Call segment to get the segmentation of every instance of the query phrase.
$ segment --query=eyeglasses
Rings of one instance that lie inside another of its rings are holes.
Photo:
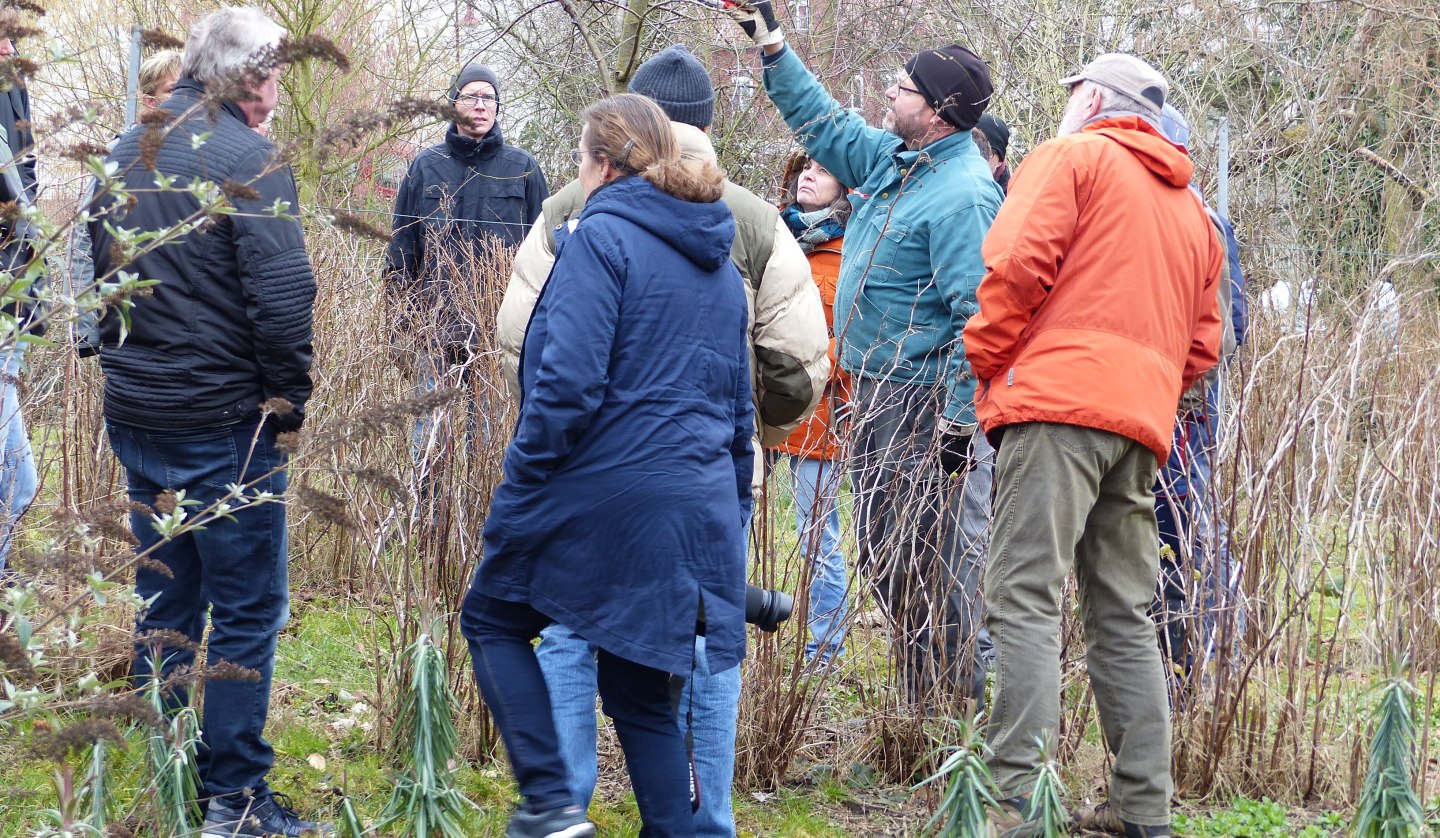
[[[462,105],[466,107],[473,108],[482,104],[488,107],[495,107],[498,103],[498,97],[488,94],[466,94],[458,96],[455,101],[457,105]]]
[[[575,149],[570,152],[570,157],[575,166],[580,166],[586,154],[586,149]]]

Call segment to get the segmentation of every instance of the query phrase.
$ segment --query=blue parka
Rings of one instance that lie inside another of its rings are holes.
[[[625,177],[594,191],[572,231],[557,230],[557,259],[530,321],[520,361],[521,411],[484,530],[485,557],[473,583],[490,596],[527,603],[615,655],[671,673],[689,673],[702,600],[710,669],[717,672],[738,664],[744,655],[745,527],[751,504],[753,411],[748,363],[746,298],[740,275],[729,258],[735,223],[725,203],[685,203],[638,177]]]

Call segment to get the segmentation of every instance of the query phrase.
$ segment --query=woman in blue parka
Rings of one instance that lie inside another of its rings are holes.
[[[744,655],[745,532],[750,505],[752,411],[747,349],[747,310],[742,282],[729,257],[735,224],[721,197],[724,176],[713,164],[682,160],[666,117],[652,101],[626,93],[587,108],[577,161],[588,199],[577,223],[557,232],[557,260],[530,322],[520,362],[523,405],[484,530],[485,554],[463,607],[462,628],[470,644],[477,680],[502,733],[525,803],[513,816],[507,836],[590,836],[594,831],[569,795],[546,688],[530,642],[549,623],[560,622],[599,647],[599,693],[623,747],[647,835],[693,836],[687,757],[670,697],[670,676],[690,673],[698,621],[703,621],[710,672],[732,668]]]

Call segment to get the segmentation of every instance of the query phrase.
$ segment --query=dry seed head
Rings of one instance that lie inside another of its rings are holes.
[[[184,50],[186,41],[157,28],[151,29],[143,29],[141,33],[141,46],[148,49],[163,49]]]

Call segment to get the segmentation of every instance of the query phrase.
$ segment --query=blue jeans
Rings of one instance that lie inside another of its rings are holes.
[[[137,634],[165,630],[179,632],[196,644],[201,641],[208,612],[211,627],[207,663],[212,670],[223,660],[255,673],[235,681],[212,676],[205,682],[198,767],[204,797],[230,795],[249,789],[260,795],[268,791],[266,776],[273,763],[273,749],[262,735],[267,716],[278,632],[288,619],[288,548],[285,504],[271,501],[248,504],[232,512],[232,519],[217,519],[163,543],[147,514],[132,513],[131,525],[141,550],[170,570],[168,575],[143,564],[136,571],[136,593],[155,602],[137,618]],[[160,492],[184,489],[187,498],[201,503],[186,510],[195,516],[226,495],[228,483],[255,484],[246,492],[265,491],[280,496],[287,487],[284,456],[275,448],[275,431],[259,427],[259,417],[227,426],[161,431],[108,422],[107,430],[114,453],[125,468],[130,500],[153,507]],[[161,649],[162,673],[194,664],[195,652],[177,648]],[[147,681],[151,672],[150,649],[142,640],[137,643],[136,677]],[[189,702],[188,690],[179,689],[173,697],[176,707]]]
[[[543,812],[577,803],[588,806],[588,793],[583,800],[570,792],[561,735],[552,715],[550,692],[530,643],[552,620],[529,605],[490,597],[472,585],[462,609],[462,631],[469,642],[476,680],[497,722],[526,805],[532,812]],[[584,656],[593,677],[589,684],[590,763],[594,765],[594,728],[593,697],[598,686],[606,715],[612,718],[622,746],[643,823],[640,836],[694,836],[689,800],[688,768],[683,739],[674,721],[669,674],[599,650],[597,663],[587,650]]]
[[[836,659],[843,653],[843,642],[848,622],[848,584],[847,571],[841,547],[842,536],[838,500],[842,471],[837,462],[791,455],[789,459],[792,478],[793,505],[801,552],[811,559],[811,577],[808,608],[810,639],[806,645],[807,660],[820,656],[825,661]]]
[[[31,447],[20,409],[16,379],[21,371],[24,347],[20,344],[3,354],[3,403],[0,407],[0,442],[3,446],[3,458],[0,462],[0,572],[4,572],[14,531],[19,519],[36,496],[38,480]]]
[[[737,718],[741,681],[739,665],[718,674],[710,674],[704,653],[704,637],[697,637],[695,670],[682,693],[677,716],[680,731],[692,729],[695,765],[701,788],[701,807],[693,817],[694,834],[700,838],[733,838],[735,831],[731,798]],[[594,650],[583,637],[557,623],[541,631],[541,641],[536,654],[549,689],[553,719],[567,773],[570,793],[577,804],[589,808],[597,779],[595,698],[596,690],[596,662]]]

